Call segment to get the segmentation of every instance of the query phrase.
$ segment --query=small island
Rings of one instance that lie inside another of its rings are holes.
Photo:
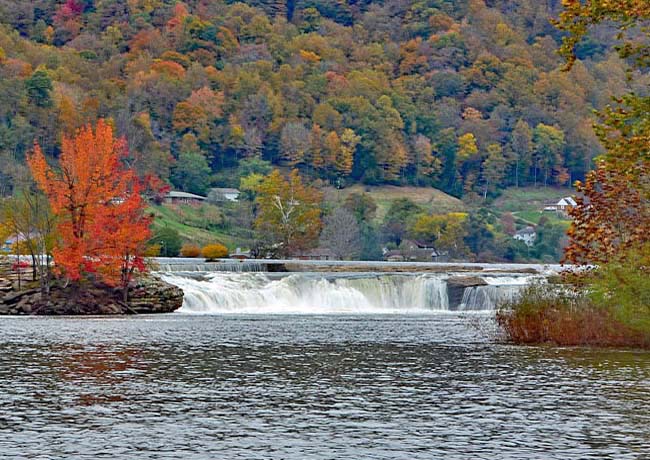
[[[5,206],[3,230],[18,235],[24,235],[21,248],[29,254],[29,261],[18,254],[0,258],[0,314],[21,315],[93,315],[155,313],[169,313],[182,306],[183,291],[151,275],[144,257],[152,217],[145,212],[146,202],[143,196],[150,185],[139,179],[122,161],[127,153],[125,140],[114,137],[112,125],[100,119],[94,129],[89,125],[82,128],[72,137],[63,137],[62,152],[56,165],[49,165],[37,143],[27,159],[32,178],[23,178],[22,191]]]

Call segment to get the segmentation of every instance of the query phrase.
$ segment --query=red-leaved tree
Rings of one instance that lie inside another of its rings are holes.
[[[49,166],[38,143],[28,157],[29,166],[36,182],[47,196],[54,214],[58,217],[57,228],[59,238],[53,251],[54,260],[58,271],[74,282],[93,274],[109,285],[122,287],[124,301],[127,300],[129,284],[135,271],[145,271],[142,256],[146,242],[150,237],[151,217],[145,214],[145,203],[141,196],[141,186],[133,171],[125,167],[123,160],[128,152],[125,140],[115,138],[112,126],[101,118],[94,129],[89,125],[79,129],[73,137],[64,136],[62,142],[62,152],[57,166]]]

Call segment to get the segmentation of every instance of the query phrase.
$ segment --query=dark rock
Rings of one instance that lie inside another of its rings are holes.
[[[0,314],[37,315],[102,315],[165,313],[171,312],[181,307],[183,300],[183,293],[181,289],[152,276],[148,276],[137,280],[129,290],[129,303],[122,303],[122,291],[105,285],[73,286],[61,287],[53,285],[48,300],[42,300],[39,289],[33,289],[22,291],[11,291],[0,298]]]
[[[486,281],[479,277],[473,276],[459,276],[447,278],[447,289],[449,304],[449,308],[453,310],[457,309],[461,303],[465,289],[468,288],[478,286],[483,286],[488,284]]]

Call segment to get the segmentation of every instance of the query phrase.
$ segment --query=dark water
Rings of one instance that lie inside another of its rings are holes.
[[[487,328],[475,328],[476,318],[452,315],[410,316],[300,316],[204,317],[175,315],[116,319],[0,318],[0,458],[44,459],[356,459],[650,459],[650,354],[641,352],[517,347],[492,343]]]

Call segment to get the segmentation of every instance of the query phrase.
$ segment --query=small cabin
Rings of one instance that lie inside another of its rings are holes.
[[[199,204],[206,200],[206,197],[186,192],[178,191],[170,191],[165,195],[164,202],[170,204]]]
[[[303,260],[319,260],[323,261],[332,260],[336,260],[337,258],[333,252],[328,248],[319,247],[317,248],[305,251],[297,255],[297,258]]]

